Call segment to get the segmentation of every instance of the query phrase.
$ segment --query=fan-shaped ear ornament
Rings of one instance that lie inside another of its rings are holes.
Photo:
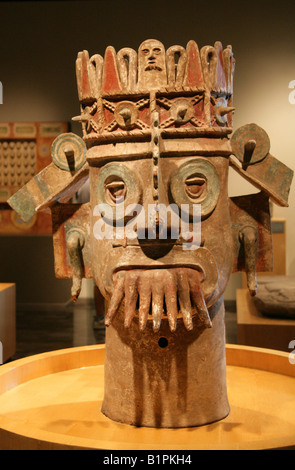
[[[65,201],[69,201],[75,193],[85,182],[88,178],[89,171],[86,159],[86,146],[83,140],[78,136],[72,133],[65,133],[59,135],[53,142],[51,150],[52,162],[35,176],[9,199],[9,204],[21,217],[24,221],[28,221],[36,212],[45,210],[51,207],[57,202]]]
[[[237,158],[238,162],[231,157],[230,162],[231,167],[255,187],[264,192],[277,204],[284,207],[288,207],[288,199],[291,183],[293,178],[294,172],[276,158],[270,154],[270,139],[266,132],[256,124],[252,123],[241,127],[235,132],[231,138],[232,153]]]

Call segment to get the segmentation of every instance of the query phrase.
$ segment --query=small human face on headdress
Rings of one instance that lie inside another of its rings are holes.
[[[153,40],[144,41],[140,47],[139,52],[143,61],[145,71],[152,70],[157,70],[162,71],[165,67],[165,53],[163,45],[159,41]]]
[[[157,40],[150,39],[143,42],[140,46],[138,52],[139,74],[139,86],[142,88],[149,88],[165,86],[167,83],[166,66],[165,49],[162,43]]]

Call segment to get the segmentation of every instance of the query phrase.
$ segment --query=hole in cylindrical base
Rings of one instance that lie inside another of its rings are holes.
[[[164,348],[166,348],[168,346],[168,342],[167,338],[163,337],[161,337],[160,339],[159,337],[158,343],[159,347]]]

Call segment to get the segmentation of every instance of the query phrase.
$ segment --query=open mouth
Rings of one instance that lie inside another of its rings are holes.
[[[106,326],[109,326],[121,307],[124,307],[124,327],[129,328],[134,317],[138,317],[140,331],[144,330],[148,321],[152,321],[154,332],[159,331],[162,319],[167,318],[170,330],[174,332],[177,326],[177,320],[182,317],[184,325],[187,330],[193,330],[193,316],[197,325],[210,328],[212,325],[205,298],[201,288],[204,274],[201,270],[181,266],[177,267],[164,267],[155,267],[148,269],[121,269],[114,273],[113,278],[114,287],[105,321]]]

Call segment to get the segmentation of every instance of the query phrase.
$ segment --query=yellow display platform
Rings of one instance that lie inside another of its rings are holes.
[[[295,448],[295,365],[288,353],[244,346],[227,345],[227,370],[228,394],[231,410],[229,416],[221,421],[203,427],[171,429],[138,428],[114,422],[104,416],[100,411],[103,396],[104,356],[104,345],[66,349],[33,356],[2,365],[0,369],[0,449],[78,449],[145,450],[247,449]]]

